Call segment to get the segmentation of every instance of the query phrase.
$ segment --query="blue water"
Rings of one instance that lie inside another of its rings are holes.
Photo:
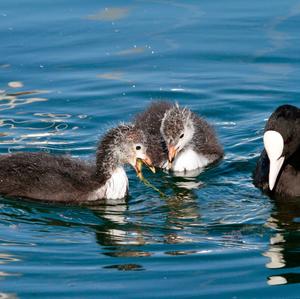
[[[130,198],[91,208],[38,203],[0,197],[0,298],[296,298],[300,298],[300,202],[277,202],[263,195],[252,184],[251,175],[262,146],[263,125],[270,114],[280,103],[300,104],[300,6],[299,1],[233,1],[159,1],[104,1],[2,0],[0,6],[0,152],[31,151],[47,151],[53,153],[65,153],[85,159],[93,158],[97,141],[106,130],[121,121],[129,121],[135,113],[143,110],[150,101],[159,99],[177,101],[203,116],[214,125],[225,150],[225,160],[197,177],[202,186],[191,191],[180,187],[183,181],[161,173],[156,175],[146,172],[146,177],[158,188],[169,195],[161,198],[158,193],[138,181],[132,169],[126,169],[130,182]]]

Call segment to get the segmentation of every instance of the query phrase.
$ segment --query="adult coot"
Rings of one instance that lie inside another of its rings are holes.
[[[300,109],[291,105],[284,105],[277,108],[272,114],[266,124],[264,135],[264,149],[258,161],[254,174],[254,185],[260,188],[267,193],[290,197],[300,197]]]

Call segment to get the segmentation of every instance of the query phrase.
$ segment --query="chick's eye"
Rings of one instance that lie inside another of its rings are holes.
[[[180,137],[181,140],[184,136],[184,134],[181,134]]]
[[[136,145],[136,150],[141,150],[141,146],[139,144],[137,147]]]

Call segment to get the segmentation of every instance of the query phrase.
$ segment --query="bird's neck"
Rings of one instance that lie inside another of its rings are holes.
[[[119,162],[116,158],[114,154],[114,150],[113,150],[109,148],[100,147],[97,152],[96,163],[96,175],[95,173],[96,178],[99,182],[104,183],[108,180],[110,179],[110,178],[117,169],[121,167],[121,166]]]
[[[122,164],[116,157],[116,149],[109,147],[102,147],[97,150],[96,169],[95,178],[102,186],[98,191],[102,193],[102,197],[109,199],[116,199],[123,198],[126,196],[128,188],[128,179]]]

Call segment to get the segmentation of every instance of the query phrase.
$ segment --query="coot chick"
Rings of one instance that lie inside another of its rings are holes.
[[[0,193],[4,195],[26,197],[26,198],[49,201],[77,203],[94,201],[102,199],[116,199],[125,197],[128,191],[128,179],[123,167],[126,163],[133,166],[140,177],[141,170],[140,159],[151,168],[151,160],[146,154],[146,139],[143,133],[132,125],[128,125],[122,124],[115,128],[109,130],[99,144],[96,156],[96,165],[92,165],[76,159],[66,156],[53,155],[46,153],[18,153],[3,155],[0,156]]]
[[[189,109],[180,107],[176,104],[166,112],[162,121],[160,130],[168,149],[168,160],[171,165],[171,169],[176,172],[187,172],[202,168],[221,159],[223,156],[223,150],[217,139],[216,135],[212,126],[208,124],[208,122],[190,110]]]
[[[272,114],[266,124],[264,132],[264,149],[258,161],[254,174],[254,185],[260,188],[265,192],[271,195],[277,195],[287,197],[300,197],[300,109],[291,105],[284,105],[277,108]]]
[[[182,108],[177,104],[172,104],[168,102],[154,102],[143,112],[137,115],[135,119],[135,124],[145,132],[148,138],[149,150],[149,155],[156,167],[170,169],[175,172],[180,173],[189,173],[201,169],[209,164],[221,159],[223,155],[223,151],[218,141],[213,129],[205,120],[186,108]]]

